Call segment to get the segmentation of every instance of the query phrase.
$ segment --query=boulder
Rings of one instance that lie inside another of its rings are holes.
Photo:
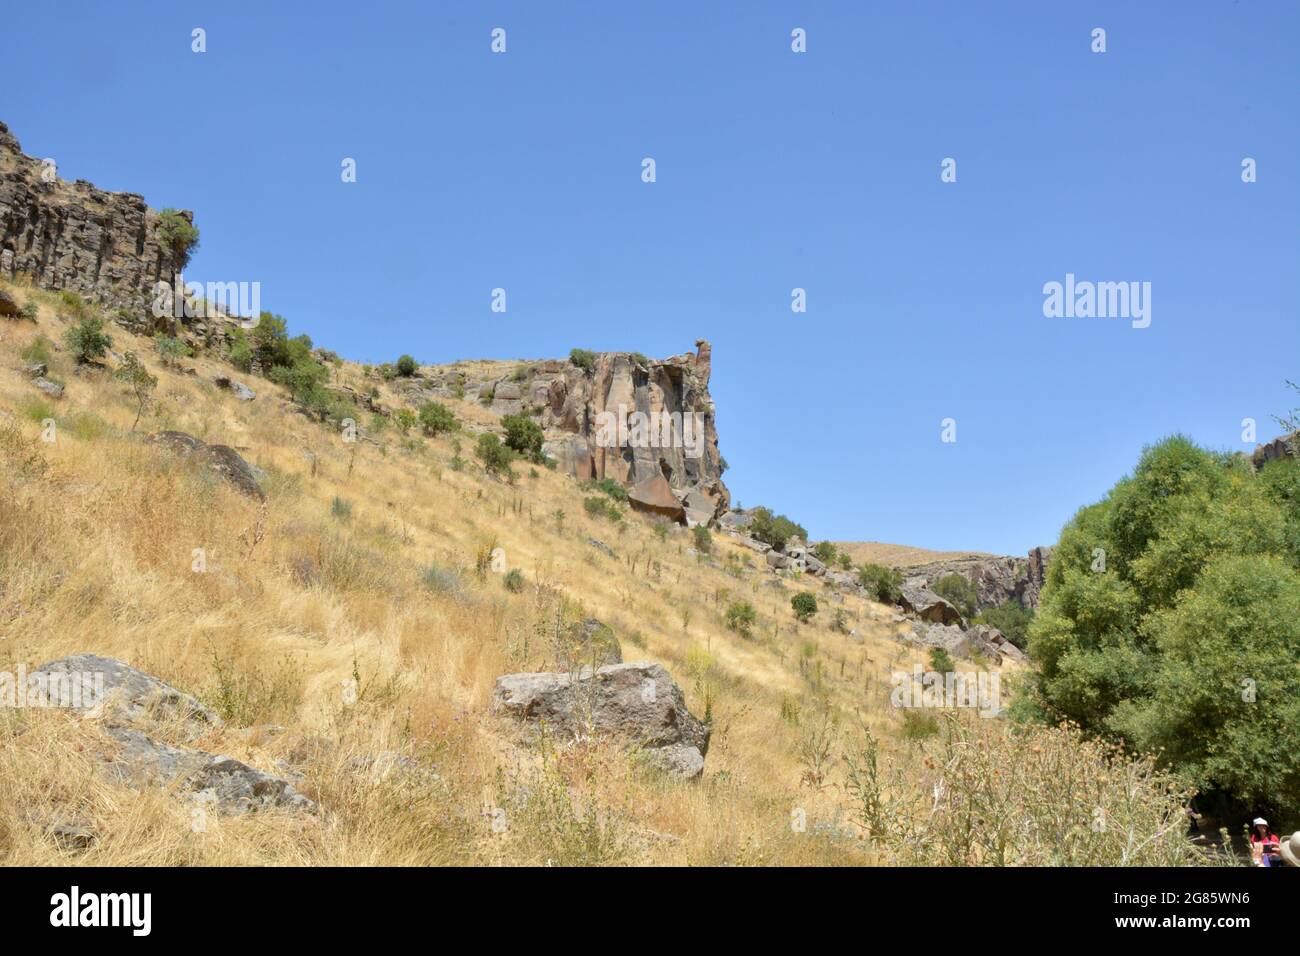
[[[195,698],[156,678],[115,659],[92,654],[77,654],[45,663],[30,674],[29,678],[38,676],[52,686],[57,682],[67,683],[70,679],[80,685],[81,699],[89,700],[103,690],[103,715],[110,720],[136,722],[143,720],[177,720],[198,732],[221,723],[219,716]]]
[[[643,662],[608,665],[594,670],[586,666],[576,676],[568,673],[519,673],[502,676],[497,680],[493,697],[493,711],[538,724],[559,737],[571,739],[595,733],[624,740],[640,749],[651,763],[673,774],[693,780],[701,775],[712,729],[689,713],[681,690],[661,665]]]
[[[51,397],[56,399],[61,398],[65,390],[64,386],[45,377],[41,376],[34,379],[33,384],[42,392]]]
[[[675,521],[682,521],[685,517],[685,510],[674,494],[669,483],[662,473],[657,473],[633,485],[628,491],[629,502],[634,509],[642,512],[660,515]]]
[[[942,624],[958,624],[962,622],[962,616],[956,608],[944,599],[927,588],[905,582],[901,589],[900,606],[916,615],[923,621]]]
[[[48,371],[48,367],[45,363],[35,362],[27,364],[22,367],[22,372],[30,378],[41,378],[47,375]]]
[[[21,308],[13,295],[4,290],[0,290],[0,316],[9,317],[16,317],[21,315]]]
[[[192,436],[176,431],[162,431],[149,436],[149,442],[158,445],[215,473],[243,494],[258,500],[264,500],[265,496],[251,467],[234,449],[223,445],[208,445]]]
[[[616,553],[610,547],[603,542],[597,539],[589,537],[586,542],[597,550],[611,558],[616,558]]]
[[[214,377],[214,382],[219,389],[231,391],[239,401],[253,401],[256,397],[256,393],[246,385],[223,375]]]

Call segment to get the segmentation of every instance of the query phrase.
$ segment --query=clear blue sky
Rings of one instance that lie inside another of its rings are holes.
[[[1062,523],[1131,468],[1142,445],[1177,430],[1215,447],[1240,448],[1240,420],[1258,418],[1261,440],[1274,434],[1270,416],[1291,406],[1282,380],[1300,378],[1300,3],[1282,2],[767,3],[217,2],[169,3],[7,3],[0,113],[30,154],[57,159],[60,174],[195,211],[203,239],[188,279],[261,281],[264,304],[321,344],[357,360],[553,357],[575,346],[670,355],[711,339],[719,432],[734,496],[791,514],[817,538],[868,539],[1014,553],[1054,540]],[[1123,320],[1044,318],[1042,285],[1070,272],[1085,280],[1152,282],[1152,326],[1140,331]],[[507,289],[508,313],[489,311],[491,288]],[[791,313],[790,290],[807,288],[808,313]],[[942,158],[957,159],[957,183],[939,182]],[[507,54],[492,55],[489,32],[506,28]],[[807,29],[808,53],[790,52],[792,28]],[[357,159],[358,183],[340,182],[342,158]],[[1090,52],[1090,30],[1107,29],[1107,53]],[[191,53],[192,28],[206,28],[208,53]],[[1255,157],[1259,182],[1242,184],[1240,162]],[[957,419],[957,443],[940,442],[940,421]],[[640,181],[644,156],[656,158],[658,182]]]

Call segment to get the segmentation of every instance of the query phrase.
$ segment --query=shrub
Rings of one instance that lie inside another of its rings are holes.
[[[838,553],[834,544],[828,541],[821,541],[813,549],[813,554],[818,560],[827,565],[830,565],[834,563]]]
[[[523,591],[525,586],[525,580],[521,570],[517,569],[512,569],[504,576],[503,583],[507,591],[514,593],[519,593]]]
[[[23,360],[30,363],[40,363],[48,366],[53,362],[54,344],[49,338],[39,334],[27,346],[23,348],[20,354]]]
[[[415,359],[409,355],[401,355],[396,363],[396,370],[398,375],[402,377],[413,377],[417,369],[417,364]]]
[[[713,550],[713,540],[708,528],[704,525],[697,525],[692,529],[692,533],[696,550],[703,554],[711,554]]]
[[[28,300],[21,309],[19,317],[29,321],[35,321],[39,313],[39,308],[35,300]]]
[[[902,573],[898,570],[875,564],[868,563],[859,568],[859,584],[877,601],[888,604],[896,604],[901,598]]]
[[[352,503],[338,496],[334,496],[331,505],[331,512],[332,516],[339,520],[344,521],[351,520],[353,509]]]
[[[125,383],[130,387],[137,402],[137,414],[130,430],[134,431],[153,391],[157,385],[157,379],[147,369],[133,352],[128,351],[125,355],[122,363],[114,372],[114,379]]]
[[[503,416],[502,423],[505,430],[505,445],[532,462],[539,463],[543,460],[542,447],[544,440],[544,433],[539,423],[525,415],[512,414]]]
[[[200,235],[199,231],[187,217],[175,209],[166,208],[158,216],[156,230],[160,243],[171,251],[182,268],[188,263],[194,251],[198,248]]]
[[[585,349],[574,348],[570,352],[569,356],[571,363],[585,371],[591,371],[594,367],[596,357],[596,353]]]
[[[396,410],[393,417],[394,423],[398,430],[404,434],[414,427],[418,421],[416,413],[410,409],[406,408],[401,408]]]
[[[963,575],[956,573],[951,573],[938,579],[932,586],[931,590],[954,606],[965,619],[969,620],[976,614],[979,597],[977,587]]]
[[[931,671],[943,674],[955,672],[955,663],[949,652],[943,647],[933,647],[929,654],[929,667]]]
[[[422,575],[422,582],[425,589],[444,594],[455,594],[460,590],[461,584],[460,577],[455,571],[435,565],[431,565],[425,569]]]
[[[504,445],[495,434],[485,433],[479,436],[476,448],[476,456],[482,461],[487,472],[492,475],[509,479],[513,477],[511,466],[515,456],[511,449]]]
[[[154,336],[155,349],[163,366],[175,366],[184,358],[193,354],[191,348],[180,339],[158,331]]]
[[[1034,617],[1034,611],[1021,605],[1013,599],[995,607],[984,610],[975,619],[974,623],[988,625],[999,630],[1014,644],[1023,650],[1027,647],[1029,627]]]
[[[617,481],[611,478],[597,479],[587,479],[583,484],[583,488],[601,492],[618,502],[627,502],[629,498],[627,489]]]
[[[779,550],[784,549],[790,537],[798,536],[806,539],[807,533],[804,528],[783,515],[774,515],[770,509],[760,507],[754,509],[749,529],[750,536]]]
[[[247,336],[243,329],[237,327],[230,332],[230,344],[228,358],[231,364],[241,371],[248,372],[252,369],[253,352]]]
[[[587,515],[594,518],[604,518],[619,523],[622,519],[622,513],[614,502],[599,496],[584,497],[583,505]]]
[[[791,600],[792,608],[796,617],[800,622],[805,623],[814,617],[819,609],[815,595],[806,591],[795,594]]]
[[[749,637],[753,626],[758,618],[754,607],[749,602],[737,602],[729,605],[725,615],[725,623],[727,627],[745,637]]]
[[[419,408],[418,421],[424,433],[431,436],[457,431],[459,424],[450,409],[438,403],[427,402]]]
[[[92,362],[103,357],[112,343],[111,337],[105,332],[102,319],[98,317],[90,317],[82,320],[68,330],[65,336],[65,342],[77,363],[82,364]]]

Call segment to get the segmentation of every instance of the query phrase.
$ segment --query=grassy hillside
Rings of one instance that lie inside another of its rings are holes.
[[[210,355],[163,368],[150,342],[113,328],[114,352],[140,354],[159,383],[135,431],[136,400],[108,374],[79,375],[66,352],[54,352],[49,374],[67,384],[63,399],[47,400],[19,369],[41,335],[58,343],[70,323],[55,295],[9,286],[19,300],[39,303],[36,321],[0,320],[0,664],[9,671],[80,651],[118,657],[197,696],[226,719],[196,744],[273,773],[301,774],[295,785],[323,807],[317,815],[277,812],[216,819],[195,833],[187,804],[170,793],[111,784],[93,769],[92,754],[111,745],[92,722],[48,711],[0,711],[0,863],[67,862],[48,837],[51,824],[70,820],[94,831],[97,840],[76,859],[89,864],[444,864],[448,863],[871,864],[899,860],[898,846],[871,837],[844,755],[863,754],[865,728],[879,740],[880,756],[924,797],[940,772],[934,716],[889,708],[890,675],[925,659],[898,639],[891,608],[827,592],[813,579],[778,586],[756,556],[715,534],[712,559],[695,556],[690,533],[627,512],[621,522],[587,516],[577,481],[520,463],[514,485],[488,477],[472,455],[472,436],[408,439],[389,429],[356,444],[299,413],[276,385],[241,375],[259,394],[246,404],[211,383],[231,368]],[[588,615],[612,627],[627,659],[660,662],[683,688],[691,711],[714,722],[703,780],[692,784],[666,779],[630,760],[615,743],[592,740],[547,756],[525,745],[514,726],[488,713],[494,678],[505,673],[549,668],[549,635]],[[263,474],[263,506],[142,440],[162,428],[233,446]],[[399,405],[387,386],[345,361],[333,379]],[[753,603],[759,620],[749,638],[726,629],[723,613],[735,600]],[[796,624],[789,600],[800,589],[816,591],[822,609],[809,625]],[[484,558],[498,546],[526,584],[513,593]],[[467,428],[491,428],[495,419],[475,402],[448,402]],[[963,733],[1005,737],[1004,722],[968,718]],[[1049,778],[1041,748],[1005,739]],[[491,826],[497,807],[510,807],[508,828]],[[1008,771],[1006,786],[1023,784],[1028,765]],[[409,758],[415,771],[393,770],[393,755]],[[613,559],[588,543],[594,536],[617,552]],[[354,704],[341,691],[352,678],[359,688]],[[40,440],[53,418],[54,442]]]

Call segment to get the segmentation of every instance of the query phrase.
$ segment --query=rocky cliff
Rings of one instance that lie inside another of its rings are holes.
[[[556,461],[560,471],[581,479],[612,479],[634,488],[633,503],[672,517],[686,518],[691,523],[707,521],[726,510],[731,497],[722,479],[724,465],[719,451],[713,402],[708,390],[711,368],[711,348],[707,341],[699,340],[694,351],[658,360],[627,352],[591,353],[581,366],[570,360],[545,360],[521,363],[508,371],[500,366],[475,369],[463,364],[426,369],[406,387],[413,400],[454,396],[479,401],[498,414],[525,414],[534,417],[545,430],[545,453]]]
[[[0,276],[11,280],[25,275],[36,286],[53,290],[71,290],[109,306],[143,314],[153,299],[153,288],[158,281],[170,282],[184,264],[158,233],[158,215],[138,194],[106,192],[81,179],[71,183],[58,179],[53,167],[22,153],[17,139],[0,122]]]
[[[1041,590],[1045,582],[1046,569],[1053,549],[1049,547],[1035,547],[1023,558],[996,556],[962,558],[903,568],[905,581],[912,586],[929,587],[946,575],[956,573],[970,580],[978,592],[978,609],[982,610],[1014,600],[1027,608],[1037,608]]]

